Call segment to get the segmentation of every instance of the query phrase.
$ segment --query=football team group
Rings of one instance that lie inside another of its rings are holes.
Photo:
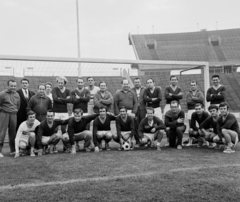
[[[30,81],[24,77],[21,81],[21,88],[16,91],[17,83],[14,79],[7,82],[8,88],[0,93],[0,157],[4,157],[2,151],[6,134],[9,135],[10,154],[18,157],[22,155],[39,156],[58,152],[57,144],[62,140],[63,146],[63,151],[75,154],[80,150],[80,142],[84,140],[84,150],[88,152],[93,149],[96,153],[103,150],[111,150],[109,143],[112,139],[119,144],[119,150],[132,150],[136,147],[156,148],[156,150],[161,151],[163,137],[167,136],[167,142],[164,146],[182,149],[183,143],[183,135],[186,130],[185,113],[181,108],[180,102],[183,97],[182,89],[178,85],[178,80],[177,76],[170,76],[170,85],[166,87],[163,94],[161,87],[155,85],[155,81],[151,78],[147,79],[146,87],[142,86],[140,78],[133,78],[134,87],[130,88],[128,79],[121,80],[122,88],[117,90],[114,97],[107,89],[107,82],[101,81],[97,87],[93,77],[87,78],[87,85],[85,86],[84,79],[79,77],[76,81],[76,88],[71,91],[66,87],[68,80],[64,77],[57,77],[57,86],[53,87],[51,82],[38,85],[38,90],[36,94],[28,89]],[[236,152],[234,148],[239,141],[240,133],[238,122],[234,114],[229,113],[229,107],[225,100],[226,87],[220,84],[220,75],[212,75],[212,85],[207,92],[206,102],[211,102],[208,111],[204,111],[205,96],[199,89],[196,81],[190,81],[189,91],[185,94],[188,111],[186,113],[189,124],[189,140],[183,146],[190,146],[196,143],[198,147],[206,146],[218,149],[223,148],[223,152],[228,153]],[[111,132],[111,121],[115,121],[116,133]],[[160,106],[163,96],[166,102],[163,112]]]

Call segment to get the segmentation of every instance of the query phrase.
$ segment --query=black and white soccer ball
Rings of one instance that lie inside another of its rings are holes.
[[[122,148],[124,151],[129,151],[131,146],[129,142],[130,141],[125,141],[124,143],[123,141]]]

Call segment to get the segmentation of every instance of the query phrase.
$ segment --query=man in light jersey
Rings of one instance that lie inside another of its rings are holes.
[[[92,78],[94,77],[89,77],[87,78],[88,86],[86,87],[90,92],[90,101],[88,103],[88,114],[90,115],[94,113],[93,111],[94,105],[94,101],[93,103],[94,97],[94,96],[100,89],[99,87],[94,85],[95,83],[94,79]]]
[[[51,82],[47,82],[45,85],[46,89],[46,96],[49,97],[52,103],[53,106],[53,102],[52,91],[52,83]]]
[[[22,123],[21,124],[18,129],[17,134],[15,140],[15,151],[16,149],[15,158],[16,158],[20,156],[19,148],[23,150],[26,150],[29,145],[30,147],[30,156],[35,156],[34,150],[34,146],[36,141],[36,128],[39,126],[40,122],[35,118],[35,114],[33,111],[29,111],[27,114],[27,120]]]

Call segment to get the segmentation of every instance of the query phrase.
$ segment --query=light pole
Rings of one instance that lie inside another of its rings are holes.
[[[78,58],[80,58],[80,40],[79,25],[79,19],[78,4],[78,0],[76,0],[76,9],[77,23],[77,40],[78,54]],[[80,78],[81,74],[81,64],[79,61],[78,66],[78,75]]]

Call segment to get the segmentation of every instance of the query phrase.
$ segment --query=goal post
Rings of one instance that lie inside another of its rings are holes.
[[[123,71],[125,69],[131,70],[131,65],[148,67],[153,67],[159,71],[164,70],[173,70],[173,65],[175,70],[183,70],[183,66],[185,67],[184,69],[188,69],[200,67],[203,69],[203,74],[205,98],[208,89],[210,85],[209,82],[209,63],[204,61],[173,61],[151,60],[133,60],[111,59],[87,58],[60,57],[54,57],[32,56],[27,56],[5,55],[0,55],[0,69],[2,65],[4,68],[4,61],[8,61],[10,63],[6,66],[11,66],[11,62],[14,63],[15,61],[14,68],[17,69],[21,65],[23,69],[27,66],[33,66],[36,62],[44,64],[49,64],[44,67],[40,66],[35,69],[43,70],[45,68],[47,72],[45,73],[49,73],[53,67],[52,65],[55,64],[56,69],[61,65],[64,70],[64,68],[68,71],[75,67],[77,72],[73,72],[73,76],[94,76],[98,75],[97,70],[100,71],[109,68],[109,69],[105,75],[101,73],[101,76],[112,76],[106,74],[116,66],[118,70],[117,73],[119,76],[123,74]],[[79,63],[81,63],[81,68],[84,68],[84,64],[86,69],[89,69],[89,66],[98,65],[95,71],[93,67],[92,73],[89,73],[89,75],[78,75],[78,70],[77,68]],[[59,70],[54,70],[54,76],[58,74]],[[205,101],[205,108],[206,110],[209,104]],[[124,71],[124,74],[126,78],[126,71]],[[32,63],[31,65],[28,63]]]

